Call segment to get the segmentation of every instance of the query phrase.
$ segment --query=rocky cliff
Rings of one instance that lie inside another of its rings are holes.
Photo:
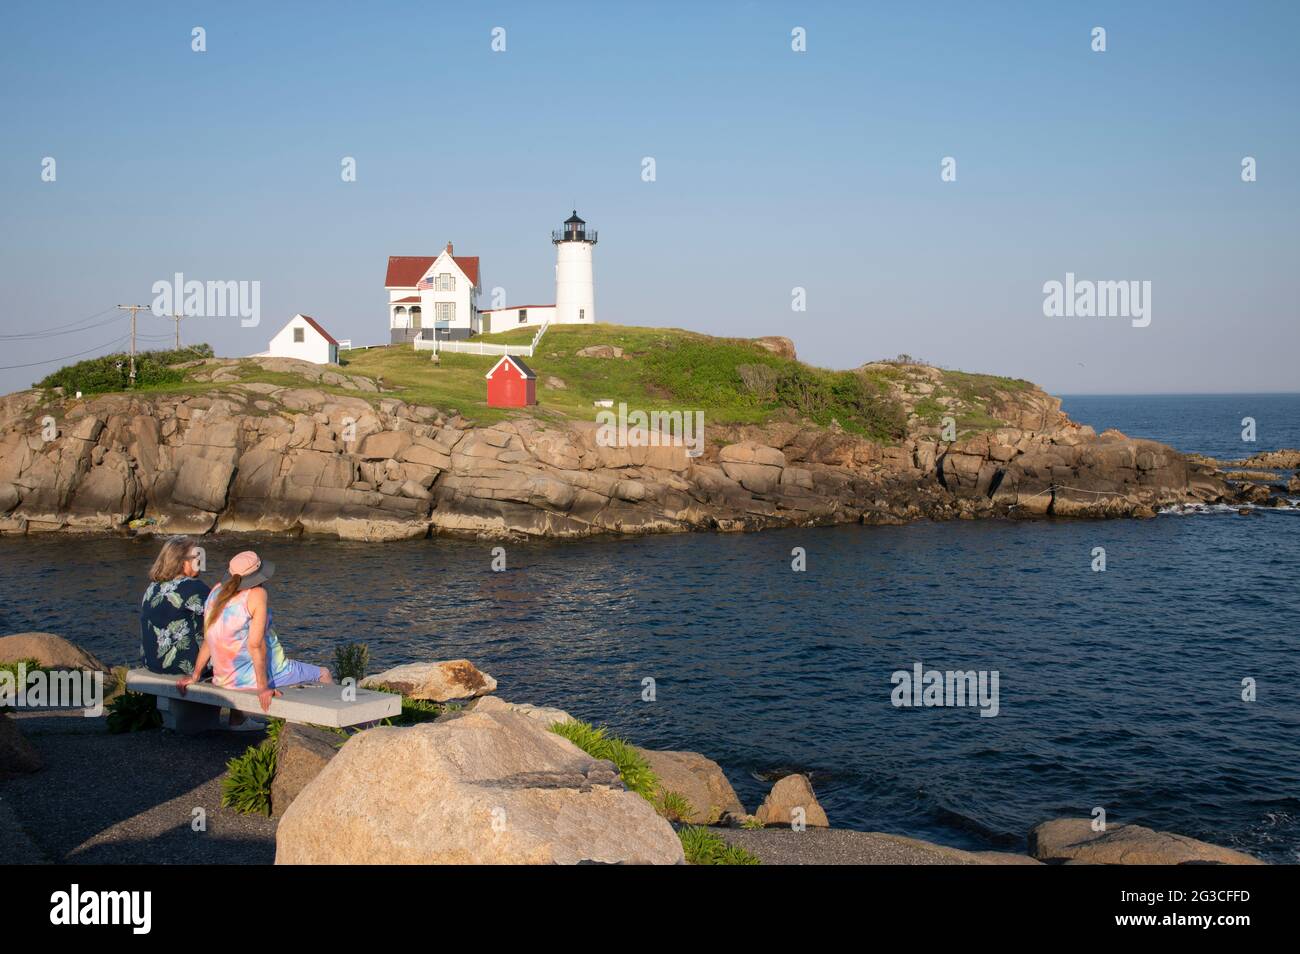
[[[1183,502],[1236,502],[1237,492],[1210,463],[1190,459],[1161,444],[1077,425],[1060,412],[1060,401],[1031,386],[986,390],[981,407],[988,420],[945,442],[935,415],[963,411],[959,397],[932,402],[945,373],[918,365],[895,370],[893,388],[908,417],[908,435],[890,447],[841,430],[797,421],[748,426],[710,426],[699,458],[675,446],[601,446],[596,423],[526,415],[489,426],[375,393],[374,381],[306,367],[315,387],[225,380],[219,364],[202,392],[174,394],[110,394],[75,400],[49,391],[26,391],[0,400],[0,534],[53,531],[238,532],[301,532],[373,541],[451,534],[481,537],[572,537],[599,534],[752,529],[851,522],[896,523],[922,517],[1151,515],[1159,506]]]

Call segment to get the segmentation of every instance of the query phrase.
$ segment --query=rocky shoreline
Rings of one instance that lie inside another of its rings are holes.
[[[0,715],[0,847],[16,863],[72,862],[89,852],[99,862],[200,863],[512,863],[683,863],[686,831],[705,831],[749,860],[770,864],[1262,864],[1248,853],[1127,823],[1096,826],[1092,818],[1060,818],[1036,824],[1027,835],[1025,851],[967,851],[905,836],[834,828],[805,775],[789,775],[777,780],[760,806],[750,815],[719,765],[701,753],[632,748],[650,768],[662,797],[653,800],[627,780],[614,763],[591,755],[552,728],[575,720],[560,709],[508,702],[495,695],[496,680],[466,660],[402,665],[365,680],[416,699],[455,704],[431,721],[350,733],[288,723],[276,734],[269,817],[241,815],[223,806],[215,776],[242,744],[230,732],[181,737],[159,729],[110,735],[102,719],[31,709]],[[108,668],[95,657],[53,634],[26,633],[0,638],[0,664],[29,660],[50,668]],[[201,806],[214,832],[240,832],[243,848],[227,837],[190,836],[174,819],[189,816]]]
[[[1161,507],[1186,504],[1287,505],[1287,488],[1227,474],[1216,461],[1181,454],[1166,445],[1076,424],[1060,411],[1060,401],[1031,386],[988,394],[990,421],[951,440],[919,414],[934,368],[899,368],[898,396],[908,411],[908,436],[891,446],[805,421],[709,427],[703,453],[692,459],[681,446],[602,446],[596,423],[525,415],[484,427],[459,415],[382,396],[371,379],[278,360],[317,388],[223,380],[219,366],[203,394],[111,394],[75,400],[52,392],[27,391],[0,399],[0,535],[50,532],[323,534],[347,540],[382,541],[444,535],[489,539],[744,530],[851,523],[901,524],[915,519],[1152,516]],[[1300,467],[1300,452],[1273,452],[1274,467]],[[657,435],[634,432],[633,437],[651,444]]]

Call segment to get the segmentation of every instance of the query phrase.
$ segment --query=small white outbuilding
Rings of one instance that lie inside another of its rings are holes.
[[[258,356],[293,358],[319,364],[338,364],[338,341],[320,326],[312,317],[297,313],[271,340],[268,350]]]

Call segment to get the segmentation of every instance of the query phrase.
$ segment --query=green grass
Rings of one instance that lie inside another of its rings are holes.
[[[608,735],[606,727],[594,727],[588,723],[575,720],[569,722],[556,723],[550,726],[550,731],[565,738],[594,758],[611,761],[617,768],[627,789],[635,792],[657,807],[660,799],[660,782],[645,759],[625,740]]]
[[[682,844],[687,863],[694,865],[757,865],[761,863],[758,858],[741,847],[728,844],[719,834],[706,828],[695,826],[687,826],[679,829],[678,834]]]
[[[904,408],[891,394],[889,384],[908,380],[908,366],[880,365],[848,371],[825,370],[778,356],[746,339],[717,338],[678,329],[644,328],[600,324],[549,328],[533,358],[525,359],[538,375],[538,407],[520,410],[486,408],[483,375],[498,357],[443,353],[439,366],[431,364],[428,353],[405,347],[387,347],[347,353],[345,371],[377,377],[405,401],[457,411],[479,423],[492,423],[517,415],[594,420],[594,401],[607,399],[641,411],[704,411],[706,426],[806,419],[824,426],[836,422],[847,431],[887,444],[900,439],[906,432]],[[1005,422],[986,412],[997,393],[1031,389],[1029,381],[946,370],[933,395],[917,400],[917,414],[928,423],[938,423],[945,412],[936,398],[952,396],[965,404],[954,416],[966,430],[1000,427]],[[524,328],[480,337],[486,343],[528,344],[536,329]],[[624,358],[578,358],[577,351],[592,345],[612,345],[624,350]],[[548,378],[564,381],[564,389],[549,387]]]

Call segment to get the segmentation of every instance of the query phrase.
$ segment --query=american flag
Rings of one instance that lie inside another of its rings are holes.
[[[419,289],[434,289],[435,281],[433,276],[427,276],[420,279],[417,283],[416,288]]]

